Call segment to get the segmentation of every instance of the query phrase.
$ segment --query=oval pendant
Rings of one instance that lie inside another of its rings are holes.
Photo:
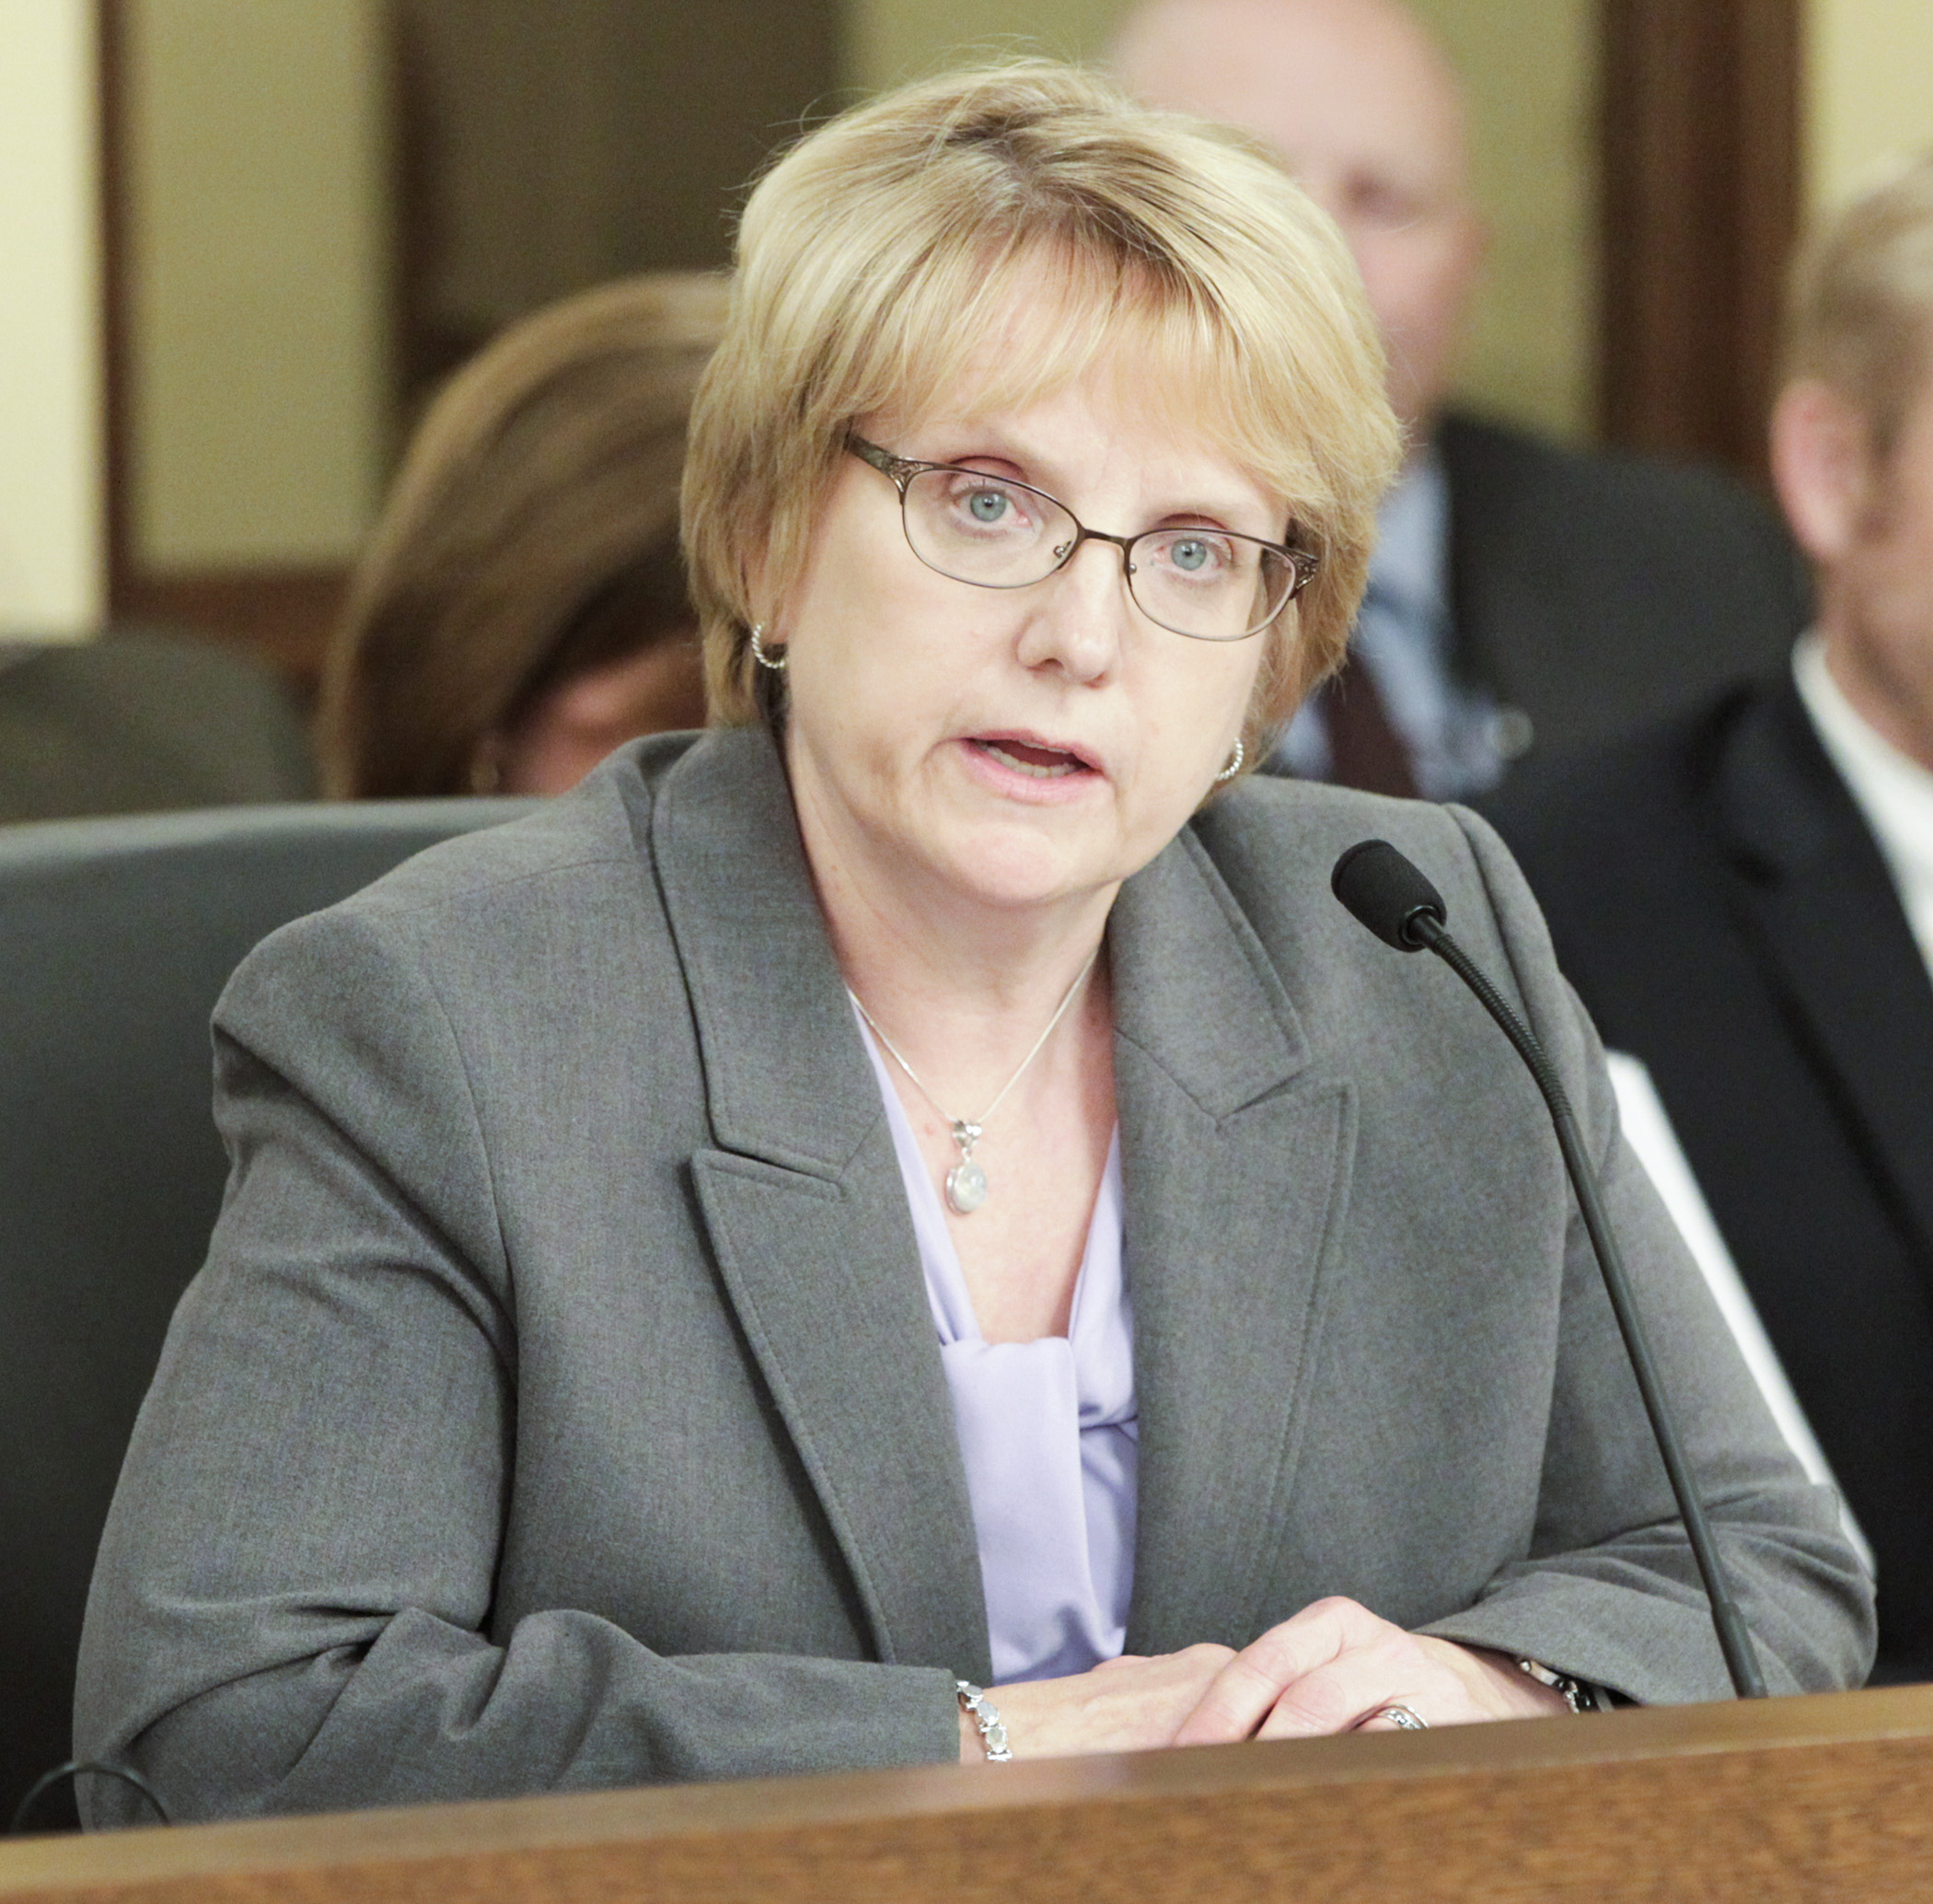
[[[954,1167],[945,1178],[945,1190],[948,1203],[956,1213],[971,1214],[983,1204],[988,1194],[989,1185],[985,1171],[968,1156]]]

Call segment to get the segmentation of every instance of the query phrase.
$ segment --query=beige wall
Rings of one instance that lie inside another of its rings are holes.
[[[1418,0],[1418,11],[1437,28],[1457,60],[1469,89],[1478,189],[1496,230],[1487,276],[1468,328],[1461,388],[1480,407],[1576,438],[1588,435],[1593,398],[1595,0]],[[1119,0],[995,0],[964,9],[954,0],[849,0],[846,64],[850,84],[868,89],[935,69],[961,51],[1039,50],[1076,58],[1099,56],[1126,6]],[[1932,13],[1933,0],[1901,0]]]
[[[1124,7],[1121,0],[984,0],[965,7],[954,0],[846,0],[846,82],[869,91],[930,73],[973,50],[988,55],[1031,51],[1076,60],[1098,57]]]
[[[1460,391],[1474,404],[1578,440],[1589,436],[1592,424],[1595,375],[1597,5],[1594,0],[1418,0],[1417,10],[1437,28],[1463,73],[1469,99],[1477,192],[1493,228],[1485,284],[1466,333]]]
[[[0,632],[84,634],[100,619],[104,594],[99,366],[99,279],[92,0],[0,0]]]
[[[389,447],[387,54],[380,0],[134,0],[128,11],[127,69],[134,532],[138,560],[158,570],[329,563],[351,557],[374,513]]]
[[[1808,193],[1816,206],[1830,206],[1849,195],[1890,158],[1933,149],[1933,0],[1809,0],[1806,11]]]

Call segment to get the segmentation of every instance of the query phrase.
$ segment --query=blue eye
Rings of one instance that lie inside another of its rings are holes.
[[[982,489],[973,493],[968,499],[968,508],[977,520],[986,524],[998,523],[1010,508],[1009,498],[997,490]]]
[[[1175,566],[1186,573],[1198,573],[1207,566],[1211,559],[1211,550],[1207,542],[1191,539],[1175,541],[1172,546],[1169,556]]]

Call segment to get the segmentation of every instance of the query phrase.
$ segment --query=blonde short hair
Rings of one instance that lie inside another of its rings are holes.
[[[557,302],[513,325],[457,372],[428,409],[388,497],[325,660],[318,738],[329,792],[341,798],[469,793],[480,752],[544,691],[667,638],[687,639],[693,623],[678,543],[678,498],[690,401],[728,310],[728,285],[719,275],[678,273],[620,279]]]
[[[1800,250],[1788,297],[1788,378],[1817,378],[1838,391],[1865,419],[1872,456],[1881,460],[1889,454],[1933,364],[1933,154],[1908,164],[1885,183],[1858,198],[1818,230]]]
[[[808,540],[851,424],[866,415],[913,423],[966,390],[989,411],[1025,406],[1109,359],[1152,369],[1141,381],[1152,412],[1210,441],[1285,506],[1299,539],[1322,558],[1315,580],[1272,631],[1244,737],[1253,762],[1305,692],[1340,662],[1366,574],[1377,502],[1399,461],[1399,435],[1383,391],[1383,361],[1357,273],[1335,227],[1279,167],[1239,134],[1135,106],[1104,79],[1053,62],[1029,61],[929,79],[856,109],[804,137],[755,188],[742,219],[732,313],[694,407],[683,499],[685,547],[705,646],[712,719],[742,724],[761,713],[748,636],[804,573]],[[984,347],[1020,311],[1027,344],[989,369]]]

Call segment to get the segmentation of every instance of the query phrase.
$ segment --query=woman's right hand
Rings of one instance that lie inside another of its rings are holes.
[[[1017,1682],[988,1689],[988,1699],[1006,1726],[1009,1746],[1016,1759],[1152,1749],[1171,1745],[1179,1728],[1235,1655],[1229,1647],[1204,1643],[1170,1654],[1111,1659],[1082,1674],[1052,1679]],[[962,1762],[979,1762],[986,1754],[978,1729],[962,1711]]]

